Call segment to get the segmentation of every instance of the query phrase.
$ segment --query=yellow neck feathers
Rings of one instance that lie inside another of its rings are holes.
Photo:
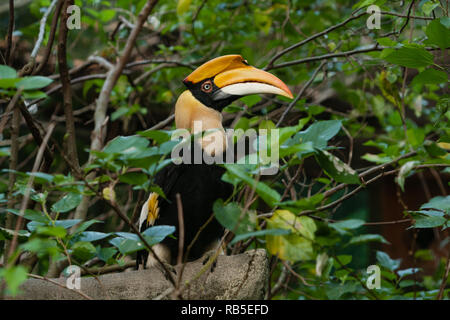
[[[222,153],[227,145],[226,135],[222,125],[222,115],[217,111],[206,106],[196,99],[189,90],[185,90],[180,96],[177,101],[175,108],[175,121],[177,129],[187,129],[193,134],[214,129],[218,129],[206,135],[202,138],[200,143],[205,152],[211,155]]]

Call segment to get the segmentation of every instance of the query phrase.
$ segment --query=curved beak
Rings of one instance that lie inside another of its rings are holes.
[[[236,97],[254,94],[263,94],[265,93],[281,95],[290,98],[294,97],[285,83],[275,76],[265,71],[250,66],[247,61],[243,59],[241,55],[226,55],[215,58],[205,63],[192,72],[189,76],[185,78],[183,82],[189,87],[207,79],[213,79],[214,83],[217,88],[213,95],[213,100],[227,99],[229,97]]]
[[[286,84],[277,77],[270,73],[250,66],[245,66],[225,71],[216,75],[214,79],[215,85],[219,88],[218,95],[224,94],[231,95],[242,96],[254,94],[264,94],[264,93],[281,95],[292,99],[294,97]]]

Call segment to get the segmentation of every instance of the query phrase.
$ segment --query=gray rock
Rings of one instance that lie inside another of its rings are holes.
[[[268,259],[265,249],[250,250],[242,254],[230,256],[219,256],[213,272],[208,269],[201,273],[203,266],[202,260],[187,263],[183,273],[182,284],[189,280],[190,285],[182,293],[183,299],[228,299],[247,300],[264,299],[269,273]],[[159,268],[150,268],[150,269],[101,275],[97,277],[82,277],[80,291],[91,298],[99,300],[112,299],[143,300],[159,298],[166,299],[174,298],[170,293],[172,286]],[[73,290],[67,289],[45,280],[30,279],[20,286],[21,294],[13,299],[69,300],[76,299],[84,299],[84,297]],[[52,279],[65,286],[66,278]],[[181,265],[173,267],[180,273]]]

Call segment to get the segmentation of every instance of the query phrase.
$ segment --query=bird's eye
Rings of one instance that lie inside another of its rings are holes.
[[[204,82],[201,87],[201,90],[207,93],[211,92],[212,90],[212,85],[211,81],[207,80],[209,81]]]

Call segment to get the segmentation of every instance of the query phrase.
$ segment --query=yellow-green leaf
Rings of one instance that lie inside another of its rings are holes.
[[[313,251],[312,242],[314,239],[314,234],[317,228],[313,220],[306,216],[302,216],[298,217],[288,210],[277,210],[270,219],[267,220],[267,229],[283,229],[290,230],[291,234],[281,235],[266,235],[267,247],[268,251],[273,255],[277,255],[281,260],[287,260],[292,262],[304,260],[308,260],[313,258]]]
[[[179,0],[177,6],[177,15],[180,16],[187,12],[191,3],[191,0]]]

